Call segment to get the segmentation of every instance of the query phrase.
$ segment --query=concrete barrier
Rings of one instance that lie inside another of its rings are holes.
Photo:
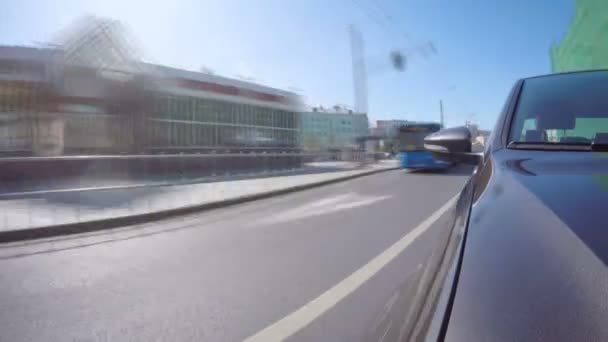
[[[299,169],[306,163],[336,159],[332,154],[280,153],[208,153],[204,154],[176,154],[84,156],[36,157],[16,157],[0,158],[0,194],[5,193],[36,191],[46,189],[72,187],[75,182],[79,188],[99,185],[100,181],[108,184],[115,183],[177,181],[231,174],[256,173]],[[359,153],[350,157],[351,161],[367,160],[367,156]]]

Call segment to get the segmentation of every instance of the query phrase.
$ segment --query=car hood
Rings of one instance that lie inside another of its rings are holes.
[[[608,155],[588,152],[559,152],[502,150],[495,153],[477,173],[475,183],[476,198],[471,210],[461,268],[446,337],[446,341],[503,341],[526,340],[566,341],[608,340],[608,186]]]

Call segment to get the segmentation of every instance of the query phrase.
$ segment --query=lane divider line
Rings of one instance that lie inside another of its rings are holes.
[[[407,247],[427,230],[445,213],[455,204],[459,195],[456,195],[399,240],[346,278],[319,296],[290,314],[251,336],[244,340],[248,342],[283,341],[304,328],[325,313],[360,287],[404,251]]]

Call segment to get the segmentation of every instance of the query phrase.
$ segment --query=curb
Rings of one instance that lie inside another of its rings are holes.
[[[170,218],[176,216],[220,208],[267,198],[291,193],[349,180],[378,173],[400,169],[397,167],[383,169],[370,171],[348,176],[276,190],[198,205],[194,205],[154,212],[97,220],[23,229],[0,232],[0,243],[6,243],[68,235],[111,229],[129,225],[139,224],[159,220]]]

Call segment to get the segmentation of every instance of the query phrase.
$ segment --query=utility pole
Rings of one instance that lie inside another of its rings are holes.
[[[440,116],[440,123],[443,130],[444,127],[444,113],[443,104],[442,100],[439,100]]]

